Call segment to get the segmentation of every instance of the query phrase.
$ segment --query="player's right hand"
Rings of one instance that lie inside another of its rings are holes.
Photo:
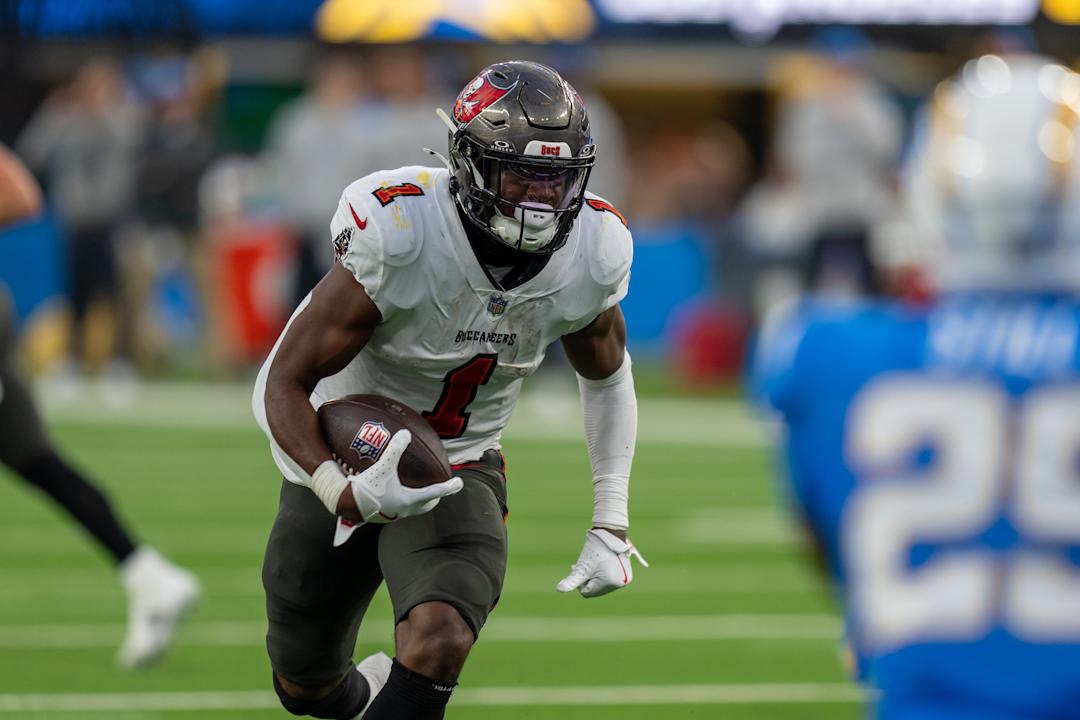
[[[349,488],[363,522],[384,523],[425,513],[433,509],[443,497],[459,492],[464,485],[460,477],[453,477],[446,481],[419,488],[413,488],[402,485],[398,475],[398,462],[412,440],[410,430],[400,430],[392,437],[376,462],[361,473],[348,476]]]

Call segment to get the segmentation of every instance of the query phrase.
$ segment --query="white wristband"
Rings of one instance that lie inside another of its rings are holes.
[[[312,476],[312,482],[311,489],[333,515],[337,516],[337,507],[341,494],[349,486],[349,480],[335,461],[327,460],[317,467]]]
[[[593,477],[594,507],[592,519],[592,527],[597,527],[613,530],[627,530],[629,525],[628,510],[629,475],[609,475]]]

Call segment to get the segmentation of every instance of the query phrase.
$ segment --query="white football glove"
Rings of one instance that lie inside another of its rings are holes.
[[[411,432],[402,429],[393,436],[375,463],[361,473],[348,476],[355,501],[365,522],[376,523],[387,523],[402,518],[423,514],[433,509],[443,497],[459,492],[463,486],[462,478],[452,477],[446,481],[419,488],[413,488],[402,485],[398,476],[398,463],[411,441]]]
[[[422,488],[413,488],[402,485],[398,476],[398,463],[411,441],[411,432],[402,429],[393,436],[376,461],[368,468],[360,473],[346,476],[335,461],[325,461],[312,475],[312,489],[332,513],[336,513],[337,504],[342,492],[348,487],[351,491],[364,523],[387,523],[402,518],[418,515],[432,510],[442,498],[460,491],[464,482],[457,477]],[[341,522],[352,527],[346,520]]]
[[[585,543],[577,562],[572,566],[570,574],[558,583],[556,589],[560,592],[569,592],[578,588],[581,595],[587,598],[605,595],[630,583],[633,578],[631,557],[636,557],[643,566],[648,567],[648,564],[631,542],[622,540],[607,530],[594,528],[587,531]]]

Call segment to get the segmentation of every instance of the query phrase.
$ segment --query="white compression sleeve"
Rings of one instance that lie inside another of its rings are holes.
[[[584,419],[584,427],[593,474],[594,505],[593,526],[621,530],[628,529],[628,496],[630,471],[635,447],[637,426],[637,405],[629,354],[625,354],[623,364],[609,377],[597,380],[588,379],[578,375],[578,382]]]

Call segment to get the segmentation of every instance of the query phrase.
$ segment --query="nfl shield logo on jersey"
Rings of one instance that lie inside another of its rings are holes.
[[[390,434],[384,424],[375,422],[367,421],[360,428],[351,444],[361,458],[368,458],[375,461],[390,438]]]
[[[506,297],[499,295],[493,295],[490,299],[488,305],[488,312],[494,316],[501,316],[504,312],[508,304],[508,301]]]

